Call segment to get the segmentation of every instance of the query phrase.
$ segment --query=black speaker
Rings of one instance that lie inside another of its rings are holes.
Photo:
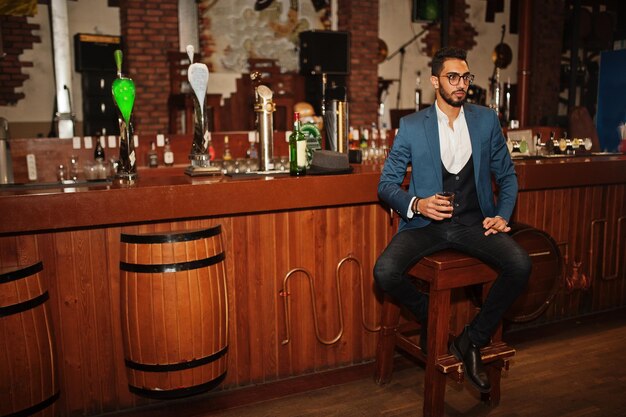
[[[332,74],[345,75],[350,73],[350,36],[349,32],[330,31],[305,31],[299,33],[300,45],[300,72],[302,75],[321,74]]]
[[[114,75],[116,72],[116,67],[114,59],[114,51],[121,48],[121,38],[117,36],[90,34],[76,34],[74,37],[75,61],[75,69],[77,72],[88,71],[100,71],[98,72],[111,71]]]

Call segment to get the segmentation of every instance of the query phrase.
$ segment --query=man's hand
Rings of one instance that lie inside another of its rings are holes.
[[[502,232],[509,232],[511,229],[507,224],[506,220],[501,217],[486,217],[483,222],[483,228],[486,229],[485,236],[492,234],[496,234]]]
[[[442,198],[438,195],[434,195],[429,197],[420,199],[418,202],[418,209],[423,216],[430,218],[434,220],[442,220],[447,219],[452,217],[453,208],[449,200]]]

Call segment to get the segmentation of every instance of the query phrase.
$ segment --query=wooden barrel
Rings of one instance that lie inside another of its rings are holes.
[[[530,256],[532,264],[532,270],[527,288],[506,313],[505,319],[515,322],[526,322],[536,319],[547,309],[557,293],[562,273],[562,257],[556,243],[550,235],[540,230],[524,224],[514,224],[512,228],[511,235],[516,242],[527,251]]]
[[[55,416],[54,403],[59,398],[59,392],[55,360],[53,334],[47,302],[49,296],[42,283],[41,274],[44,265],[40,262],[31,266],[0,269],[0,416],[6,417],[31,416]]]
[[[161,234],[121,234],[121,291],[122,333],[130,392],[147,397],[164,399],[184,397],[206,391],[215,387],[225,378],[227,367],[228,333],[228,314],[225,267],[224,262],[225,256],[221,236],[221,227],[217,226],[209,229]]]

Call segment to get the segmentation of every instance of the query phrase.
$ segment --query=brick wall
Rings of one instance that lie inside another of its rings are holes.
[[[22,72],[22,68],[34,66],[32,62],[24,61],[20,61],[19,56],[27,49],[32,49],[34,42],[41,42],[40,37],[33,35],[32,30],[39,30],[39,25],[27,23],[27,17],[21,16],[0,16],[0,21],[1,39],[3,43],[3,50],[6,55],[0,59],[0,105],[15,105],[20,99],[24,98],[24,94],[17,91],[30,76]]]
[[[170,87],[169,80],[169,66],[167,60],[167,51],[179,51],[178,12],[178,0],[143,1],[137,0],[120,0],[120,9],[121,32],[124,42],[124,72],[134,80],[136,87],[136,99],[133,113],[135,121],[134,125],[136,133],[149,134],[168,131],[168,110],[167,105]]]
[[[537,125],[555,121],[542,120],[545,115],[557,116],[559,107],[560,79],[560,69],[563,40],[563,32],[565,15],[565,0],[533,0],[532,23],[532,32],[531,73],[529,83],[529,100],[531,104],[528,110],[528,125]]]
[[[356,127],[369,125],[373,122],[377,122],[377,115],[378,105],[377,101],[378,87],[378,42],[379,0],[338,0],[338,30],[343,31],[349,31],[351,35],[351,72],[347,79],[347,84],[349,96],[350,114],[350,124]]]
[[[469,6],[465,0],[453,0],[449,2],[449,10],[450,14],[449,21],[449,27],[448,46],[452,46],[461,48],[470,51],[476,44],[475,38],[478,34],[475,28],[469,23]],[[441,25],[438,23],[432,23],[428,25],[428,31],[422,38],[420,42],[423,44],[422,50],[427,56],[432,57],[437,50],[441,48]]]

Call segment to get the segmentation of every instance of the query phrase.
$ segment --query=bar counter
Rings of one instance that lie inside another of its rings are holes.
[[[185,166],[181,166],[139,169],[139,179],[133,185],[121,185],[110,182],[82,183],[77,187],[67,184],[63,187],[50,184],[39,187],[35,184],[20,186],[0,186],[0,206],[3,214],[0,220],[0,234],[82,227],[88,227],[162,220],[168,220],[289,210],[301,208],[326,207],[377,202],[376,188],[381,167],[377,165],[355,166],[352,175],[290,177],[288,173],[272,175],[252,175],[191,177],[184,174]]]
[[[94,415],[146,406],[159,401],[140,397],[129,391],[121,326],[123,295],[120,282],[120,236],[212,228],[219,224],[223,241],[229,338],[227,374],[218,387],[203,397],[208,402],[220,394],[232,392],[236,399],[237,388],[259,386],[299,378],[312,378],[326,372],[344,372],[370,364],[375,356],[381,299],[370,274],[376,259],[393,235],[397,220],[378,200],[376,190],[382,165],[355,165],[353,174],[294,178],[282,174],[272,177],[190,177],[183,174],[185,165],[140,170],[138,181],[130,187],[103,183],[74,186],[0,186],[0,269],[42,263],[43,285],[49,292],[51,343],[56,350],[59,394],[51,416]],[[521,190],[513,220],[544,230],[555,240],[563,256],[563,273],[553,277],[555,294],[538,294],[550,307],[526,324],[533,325],[626,306],[624,225],[626,217],[626,155],[603,155],[595,156],[515,160]],[[172,384],[184,386],[194,382],[182,380]],[[302,381],[300,387],[314,387]]]
[[[169,220],[235,214],[251,213],[378,202],[376,191],[382,165],[353,165],[354,174],[337,176],[308,176],[301,178],[292,178],[287,174],[237,176],[233,178],[221,175],[200,177],[190,177],[183,174],[185,166],[161,167],[156,169],[140,168],[138,181],[132,185],[120,185],[109,182],[80,183],[77,187],[68,183],[64,186],[28,184],[23,186],[0,186],[0,210],[3,214],[0,220],[0,234],[133,223],[146,221]],[[626,183],[626,156],[617,154],[570,157],[561,157],[534,159],[520,159],[515,161],[520,192],[561,188]]]

